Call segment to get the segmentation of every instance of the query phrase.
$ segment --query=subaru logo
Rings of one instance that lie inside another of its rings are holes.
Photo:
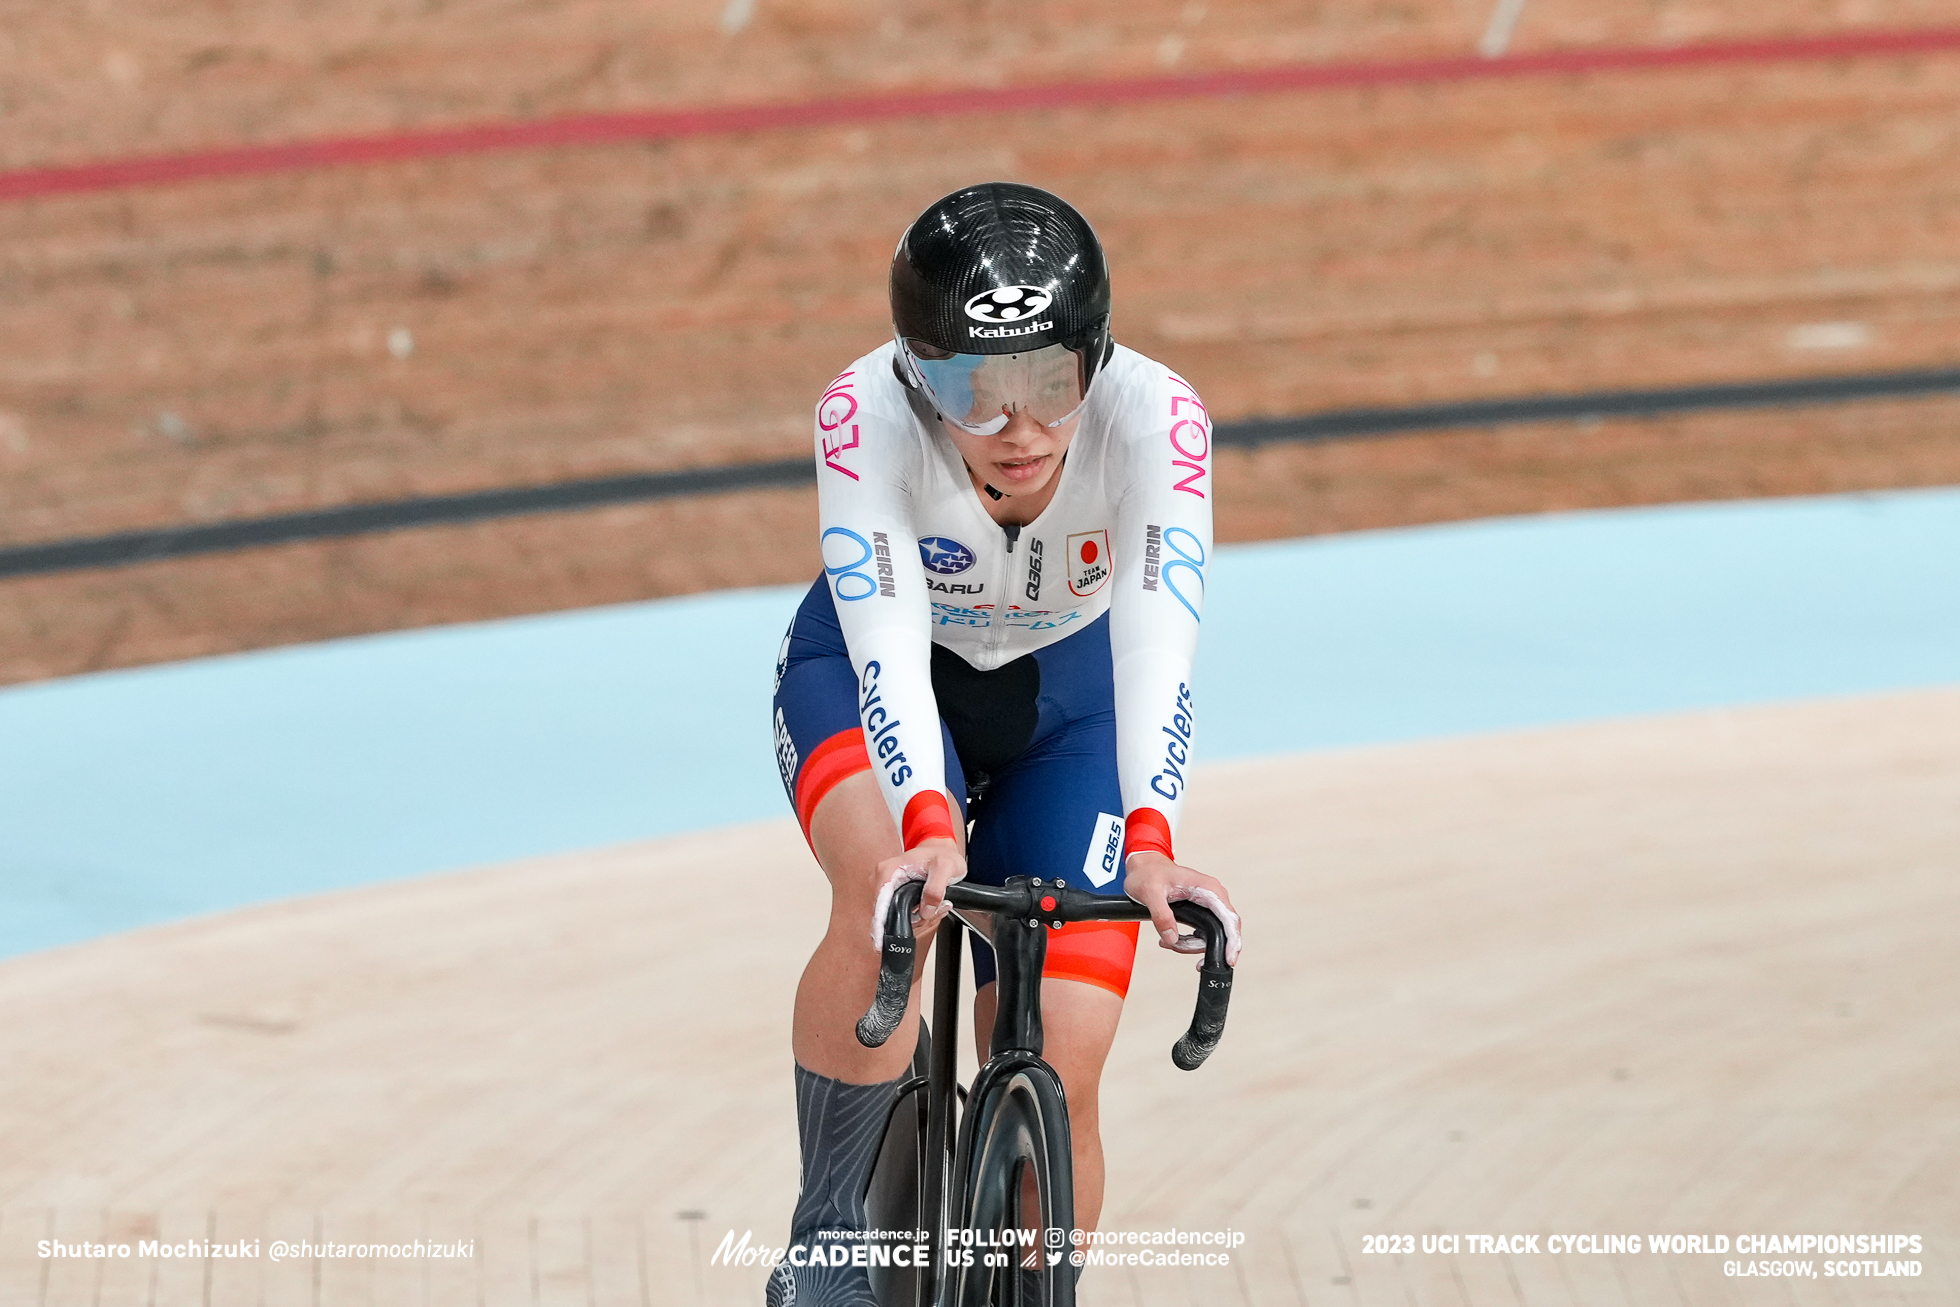
[[[919,544],[922,561],[927,570],[940,575],[954,575],[968,570],[975,562],[975,554],[969,547],[951,538],[938,536],[920,537]]]

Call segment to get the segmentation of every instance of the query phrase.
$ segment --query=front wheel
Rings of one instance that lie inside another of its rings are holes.
[[[972,1132],[971,1169],[962,1188],[961,1218],[953,1224],[970,1232],[970,1243],[961,1248],[953,1301],[960,1307],[1075,1307],[1075,1271],[1069,1261],[1073,1216],[1072,1156],[1064,1093],[1053,1070],[1038,1061],[1020,1066],[994,1080],[968,1111]]]

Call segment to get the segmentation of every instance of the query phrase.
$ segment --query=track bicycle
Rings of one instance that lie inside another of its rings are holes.
[[[1037,878],[1012,877],[999,887],[954,882],[945,894],[952,911],[938,927],[932,1023],[922,1025],[911,1071],[900,1084],[867,1191],[867,1225],[874,1230],[910,1230],[929,1253],[918,1266],[871,1265],[872,1287],[883,1307],[1074,1307],[1076,1281],[1071,1140],[1065,1095],[1058,1075],[1042,1060],[1041,977],[1049,931],[1072,921],[1148,921],[1148,909],[1128,898],[1104,897]],[[970,1088],[958,1086],[956,1065],[961,950],[966,930],[976,929],[965,913],[991,913],[998,988],[991,1047]],[[1193,928],[1205,943],[1196,1007],[1191,1024],[1171,1050],[1179,1068],[1195,1071],[1215,1048],[1222,1034],[1232,983],[1225,927],[1212,912],[1194,902],[1172,903],[1174,917]],[[861,1044],[879,1048],[896,1032],[907,1006],[917,952],[911,919],[924,885],[913,880],[897,887],[889,904],[876,998],[856,1029]]]

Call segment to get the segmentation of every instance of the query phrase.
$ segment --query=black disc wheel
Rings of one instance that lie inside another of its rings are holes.
[[[1069,1259],[1074,1222],[1072,1161],[1064,1095],[1053,1071],[1036,1062],[1017,1069],[988,1085],[981,1101],[969,1105],[973,1144],[971,1169],[963,1189],[963,1218],[954,1222],[971,1233],[971,1242],[961,1253],[971,1252],[971,1264],[957,1268],[953,1301],[961,1307],[1074,1307],[1075,1271]]]

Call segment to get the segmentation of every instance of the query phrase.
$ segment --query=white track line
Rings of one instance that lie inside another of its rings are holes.
[[[1478,43],[1479,52],[1487,58],[1498,58],[1507,52],[1512,35],[1528,0],[1498,0],[1486,28]]]

